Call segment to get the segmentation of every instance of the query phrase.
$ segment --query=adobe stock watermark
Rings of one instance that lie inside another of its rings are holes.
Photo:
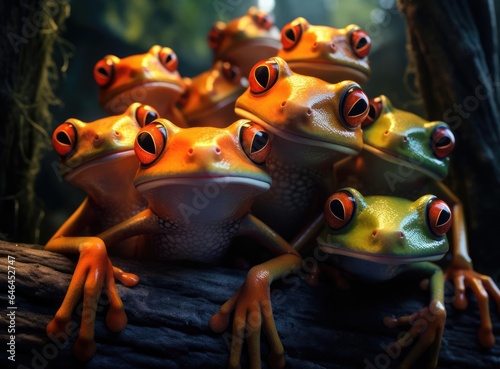
[[[373,9],[370,13],[370,21],[365,25],[364,30],[368,33],[370,37],[375,37],[379,36],[382,29],[388,27],[392,21],[395,16],[400,16],[400,13],[396,5],[396,0],[379,0],[379,7]]]
[[[245,0],[214,0],[212,3],[216,13],[217,13],[218,19],[224,21],[229,19],[231,14],[233,14],[237,7],[244,3]]]
[[[15,53],[19,52],[22,46],[26,44],[39,33],[52,33],[57,31],[58,27],[53,19],[60,11],[69,12],[69,4],[67,0],[48,0],[46,1],[39,1],[36,6],[38,10],[34,12],[30,18],[24,16],[21,18],[22,26],[20,30],[20,34],[12,32],[7,32],[7,37]],[[25,4],[25,1],[21,1],[21,5],[27,8],[31,8],[33,4]]]

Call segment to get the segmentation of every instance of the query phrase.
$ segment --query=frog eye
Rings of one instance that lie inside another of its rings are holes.
[[[168,71],[173,72],[177,70],[178,66],[178,60],[177,56],[173,50],[168,47],[164,47],[160,49],[158,56],[161,63]]]
[[[365,119],[362,123],[361,122],[363,128],[364,127],[368,126],[378,119],[381,113],[382,109],[382,101],[380,97],[375,97],[377,98],[370,99],[369,102],[369,109],[368,114]]]
[[[270,15],[262,11],[259,11],[254,14],[253,14],[252,18],[257,25],[261,28],[267,30],[271,29],[273,27],[274,23]]]
[[[284,50],[289,50],[293,48],[299,41],[303,32],[302,28],[302,24],[297,22],[291,22],[284,26],[281,31],[281,43]]]
[[[257,63],[250,72],[249,77],[249,81],[250,91],[255,94],[259,94],[265,92],[271,88],[275,84],[278,79],[279,73],[279,67],[277,62],[273,60],[268,60]]]
[[[341,116],[346,124],[349,128],[355,128],[359,126],[366,118],[369,112],[369,106],[368,99],[364,92],[357,86],[354,86],[345,91],[341,99],[340,106],[340,110]]]
[[[93,74],[94,78],[96,82],[100,87],[104,87],[109,84],[112,80],[114,76],[115,62],[110,58],[104,58],[96,63],[94,67]]]
[[[135,153],[142,165],[146,166],[152,164],[161,154],[166,146],[167,136],[166,128],[160,122],[152,122],[141,129],[138,133],[135,141],[134,148]]]
[[[70,153],[76,144],[77,137],[77,133],[75,127],[70,123],[66,122],[57,127],[54,132],[52,136],[52,140],[53,146],[55,150],[59,156],[64,157]]]
[[[371,47],[371,39],[368,34],[364,31],[360,29],[355,29],[351,34],[350,40],[354,53],[360,58],[365,58],[369,54]]]
[[[256,123],[245,123],[240,127],[239,137],[240,143],[245,153],[251,161],[259,165],[264,164],[270,152],[271,148],[270,138],[264,129]]]
[[[455,139],[453,134],[449,128],[443,127],[438,127],[433,131],[431,138],[431,147],[434,153],[438,158],[442,159],[448,156],[452,151],[454,147],[455,143]]]
[[[448,205],[443,201],[437,198],[433,198],[428,202],[426,211],[427,219],[427,223],[430,230],[433,234],[437,236],[441,236],[445,234],[451,228],[452,224],[452,213]]]
[[[232,83],[236,83],[240,81],[241,77],[241,73],[240,69],[236,66],[228,62],[224,62],[222,65],[221,71],[225,79]]]
[[[354,197],[349,191],[342,190],[335,193],[328,198],[325,204],[324,211],[324,215],[328,225],[333,229],[337,230],[345,226],[350,222],[354,215],[356,211],[356,201]]]
[[[220,46],[224,37],[224,35],[225,23],[221,22],[216,22],[213,27],[212,27],[208,33],[207,38],[209,46],[212,50],[217,50]]]
[[[158,112],[152,107],[148,105],[140,105],[137,109],[135,114],[137,122],[138,122],[141,127],[143,127],[149,124],[155,120],[160,117]]]

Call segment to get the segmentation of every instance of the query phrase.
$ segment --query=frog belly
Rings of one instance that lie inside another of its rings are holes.
[[[331,254],[329,260],[331,263],[341,269],[354,278],[360,280],[373,282],[377,282],[389,280],[395,277],[405,270],[407,264],[387,264],[375,262],[369,260],[356,258],[343,255]]]
[[[240,221],[230,221],[216,225],[208,223],[200,224],[188,224],[167,220],[159,219],[158,224],[162,230],[152,235],[150,241],[151,251],[155,258],[166,260],[179,260],[194,261],[206,263],[216,263],[224,256],[239,228]]]

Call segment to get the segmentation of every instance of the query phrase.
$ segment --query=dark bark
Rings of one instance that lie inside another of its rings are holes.
[[[0,1],[0,89],[0,99],[2,106],[0,110],[0,184],[0,237],[23,242],[33,242],[36,238],[42,214],[34,191],[35,177],[38,172],[43,149],[50,143],[50,129],[53,119],[48,108],[57,102],[57,98],[53,95],[52,90],[57,74],[57,69],[53,60],[53,49],[59,41],[59,32],[69,14],[68,0],[25,0],[23,1]]]
[[[142,281],[132,289],[117,285],[129,319],[127,327],[119,334],[111,333],[105,326],[106,298],[102,299],[96,325],[97,355],[86,364],[76,362],[72,357],[67,337],[59,336],[60,348],[46,336],[45,327],[57,310],[66,292],[75,264],[74,260],[61,255],[22,245],[0,243],[0,303],[2,310],[0,317],[1,366],[6,369],[6,344],[10,339],[7,329],[9,322],[6,309],[8,305],[6,275],[9,255],[15,258],[15,266],[16,346],[16,368],[134,368],[223,368],[227,366],[229,333],[216,335],[208,328],[208,320],[241,284],[245,276],[245,271],[226,268],[122,259],[113,259],[116,265],[128,271],[137,273]],[[340,369],[369,368],[367,361],[379,368],[394,367],[402,355],[393,360],[382,349],[394,341],[398,334],[408,328],[389,330],[382,325],[382,317],[392,314],[399,316],[414,312],[426,305],[427,297],[414,281],[406,280],[369,286],[361,284],[346,292],[336,290],[324,280],[315,288],[300,282],[278,282],[273,285],[273,305],[275,321],[286,352],[288,368],[313,369],[327,368]],[[447,288],[448,316],[438,368],[491,368],[500,366],[500,347],[498,343],[489,351],[481,349],[475,339],[479,322],[476,303],[472,297],[468,310],[459,313],[450,306],[452,291]],[[500,339],[500,324],[497,314],[492,313],[497,343]],[[265,358],[267,346],[263,337],[262,351]],[[75,323],[80,317],[75,313]]]
[[[497,261],[500,256],[500,250],[497,245],[498,204],[500,200],[500,81],[498,35],[493,1],[489,0],[421,0],[417,1],[399,0],[399,6],[407,21],[408,51],[412,68],[416,73],[416,80],[429,120],[445,120],[451,127],[456,137],[456,148],[452,155],[451,169],[448,182],[464,204],[468,225],[470,250],[474,259],[478,259],[490,271],[497,269]]]

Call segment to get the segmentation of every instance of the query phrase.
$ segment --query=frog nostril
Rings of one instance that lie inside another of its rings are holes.
[[[408,137],[407,136],[403,136],[403,142],[407,142],[408,141]]]
[[[192,155],[194,151],[193,148],[189,148],[188,150],[188,154],[191,155]]]
[[[220,154],[221,153],[221,149],[219,147],[215,147],[215,150],[216,154]]]
[[[400,231],[399,234],[400,239],[404,239],[405,237],[405,236],[404,232]]]
[[[378,230],[373,230],[372,233],[372,237],[376,237],[378,232],[376,231]]]
[[[330,43],[330,47],[332,51],[332,52],[336,52],[337,51],[337,47],[335,43],[333,42]]]

